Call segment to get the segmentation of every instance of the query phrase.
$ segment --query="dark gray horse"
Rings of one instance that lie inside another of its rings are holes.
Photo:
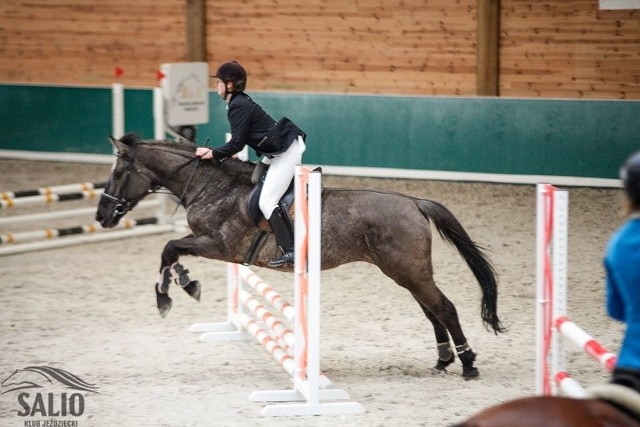
[[[463,377],[470,378],[479,374],[474,366],[475,354],[468,344],[459,322],[456,308],[434,283],[431,253],[432,236],[429,223],[433,223],[439,234],[459,251],[478,281],[482,290],[481,313],[484,324],[498,333],[503,329],[497,313],[497,282],[495,270],[481,248],[473,242],[455,216],[439,203],[381,190],[362,189],[325,188],[322,193],[322,269],[330,269],[346,263],[362,261],[377,265],[383,273],[410,292],[434,327],[439,359],[435,368],[442,371],[456,358],[448,338],[450,333],[463,366]],[[199,300],[201,284],[188,278],[188,273],[178,261],[181,255],[191,255],[237,263],[241,263],[260,231],[255,225],[248,211],[247,199],[252,187],[251,178],[254,164],[233,159],[222,162],[197,160],[194,155],[195,145],[187,142],[165,141],[141,141],[129,134],[118,140],[111,139],[119,154],[99,204],[96,219],[106,228],[112,227],[143,198],[162,186],[181,199],[192,234],[167,243],[162,253],[159,277],[156,289],[158,308],[163,316],[172,308],[167,289],[172,279]],[[274,237],[269,236],[253,264],[264,268],[278,250]]]

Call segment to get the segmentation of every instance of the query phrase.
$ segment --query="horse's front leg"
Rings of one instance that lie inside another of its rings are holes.
[[[170,284],[172,279],[191,296],[199,301],[201,293],[201,284],[196,280],[191,280],[188,275],[189,271],[181,264],[178,262],[180,255],[200,255],[199,242],[192,234],[181,239],[175,240],[170,240],[165,246],[161,258],[161,264],[155,288],[157,300],[157,306],[162,317],[166,317],[172,306],[172,301],[168,294]]]

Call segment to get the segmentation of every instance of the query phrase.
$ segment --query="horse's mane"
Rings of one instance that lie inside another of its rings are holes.
[[[231,175],[233,179],[249,184],[251,184],[251,177],[256,163],[249,161],[243,161],[236,158],[230,158],[223,161],[211,161],[212,167],[218,167]]]
[[[248,161],[242,161],[235,158],[231,158],[221,161],[214,160],[210,161],[205,159],[199,167],[217,168],[223,171],[230,176],[231,180],[249,184],[251,184],[251,176],[255,167],[255,163]],[[125,144],[131,146],[138,144],[146,145],[152,147],[165,147],[170,151],[178,153],[185,157],[195,157],[196,144],[188,140],[181,138],[174,140],[142,140],[135,134],[130,133],[123,136],[120,141]]]

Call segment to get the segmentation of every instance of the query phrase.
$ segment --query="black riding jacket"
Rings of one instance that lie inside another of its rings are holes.
[[[224,145],[213,150],[214,157],[220,160],[230,157],[243,149],[246,144],[255,150],[257,154],[272,157],[287,150],[294,140],[300,135],[306,137],[300,129],[288,119],[284,118],[277,123],[254,101],[245,92],[232,93],[228,106],[227,114],[231,129],[231,140]]]
[[[267,113],[244,92],[232,94],[228,106],[228,110],[227,114],[231,130],[231,140],[222,146],[213,150],[214,157],[221,160],[230,157],[240,151],[247,145],[255,149],[257,145],[276,124],[276,123]]]

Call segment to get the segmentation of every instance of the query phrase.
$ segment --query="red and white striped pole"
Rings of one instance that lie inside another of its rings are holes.
[[[607,371],[612,372],[615,367],[617,361],[617,357],[577,325],[564,316],[561,316],[555,319],[555,327],[564,336],[570,340],[602,365]]]
[[[537,188],[537,249],[536,360],[536,390],[538,394],[545,395],[557,394],[558,388],[571,397],[586,397],[586,390],[565,371],[564,360],[563,336],[568,339],[596,360],[610,372],[615,368],[616,356],[599,343],[591,336],[567,318],[566,313],[567,298],[568,206],[568,192],[559,190],[549,184],[539,184]],[[551,357],[551,366],[548,365]],[[554,382],[550,381],[553,375]]]

